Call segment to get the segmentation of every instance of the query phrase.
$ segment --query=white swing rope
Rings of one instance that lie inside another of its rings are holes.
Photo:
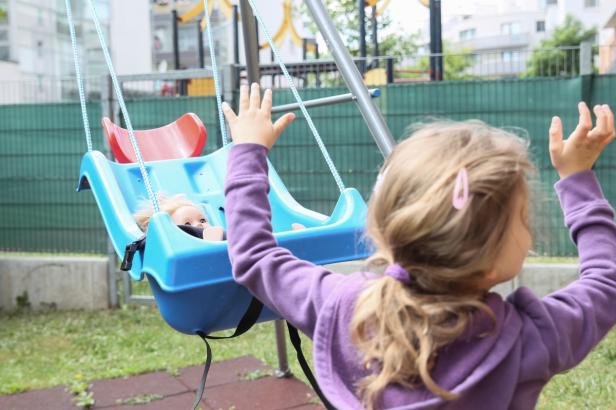
[[[159,212],[159,206],[157,198],[154,194],[149,176],[145,167],[143,159],[135,137],[132,125],[125,103],[123,96],[109,53],[102,31],[95,7],[92,0],[87,0],[90,7],[91,12],[101,46],[109,72],[122,114],[125,120],[131,143],[135,153],[144,184],[155,213]]]
[[[92,0],[88,0],[92,16],[106,62],[121,111],[125,119],[131,143],[134,150],[148,196],[152,203],[154,212],[159,212],[159,205],[156,197],[153,192],[150,179],[144,164],[142,156],[135,137],[133,128],[107,47],[96,11]],[[281,69],[302,112],[338,187],[341,192],[346,189],[336,168],[309,113],[306,108],[272,38],[259,13],[253,0],[248,0],[254,14],[264,33],[277,62]],[[208,0],[204,0],[206,23],[215,87],[221,134],[224,144],[228,144],[228,139],[222,111],[222,102],[218,72],[213,44],[209,14]],[[89,152],[91,148],[91,138],[85,106],[85,98],[79,68],[74,28],[69,0],[65,0],[67,7],[67,15],[69,19],[74,59],[78,80],[84,125]]]
[[[331,173],[341,193],[345,188],[344,184],[335,165],[332,160],[312,119],[306,108],[302,99],[298,92],[293,80],[288,71],[280,55],[279,51],[272,38],[258,11],[254,0],[248,0],[255,16],[267,40],[274,55],[276,62],[280,67],[290,88],[292,93],[296,100],[316,141],[318,146]]]
[[[75,68],[76,76],[78,87],[81,108],[82,118],[85,133],[88,152],[91,152],[93,148],[92,141],[91,132],[88,119],[86,101],[83,82],[81,75],[80,67],[78,59],[78,54],[75,31],[72,15],[72,10],[70,0],[65,0],[66,11],[70,34]]]
[[[219,74],[215,53],[214,42],[211,27],[211,23],[209,13],[209,0],[204,0],[204,15],[206,19],[206,28],[213,74],[216,98],[221,136],[223,145],[227,145],[229,141],[228,140],[227,130],[222,109],[222,94],[220,85]]]

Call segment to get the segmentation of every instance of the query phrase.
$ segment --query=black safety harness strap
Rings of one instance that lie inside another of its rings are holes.
[[[129,271],[132,267],[133,258],[137,252],[141,251],[141,252],[145,251],[146,239],[145,235],[135,241],[130,243],[125,247],[125,251],[122,263],[120,269],[123,271]],[[201,239],[203,236],[203,228],[194,227],[189,225],[177,225],[178,228],[192,236],[194,236]]]
[[[233,334],[228,336],[212,336],[199,331],[196,332],[198,336],[202,338],[206,345],[206,359],[204,369],[196,395],[193,406],[193,410],[197,408],[204,392],[205,385],[211,364],[212,358],[212,351],[207,339],[213,340],[234,338],[243,334],[251,328],[257,321],[263,309],[263,304],[253,296],[246,311],[240,320]],[[146,242],[146,236],[144,236],[126,246],[123,259],[120,270],[127,271],[131,269],[134,256],[137,252],[145,250]],[[204,229],[185,225],[177,225],[183,231],[195,237],[202,238]]]
[[[309,366],[301,348],[301,339],[297,329],[287,321],[287,325],[291,342],[296,352],[297,358],[300,365],[309,382],[327,410],[336,410],[334,406],[328,401],[322,392]]]
[[[216,336],[208,335],[202,332],[198,331],[197,334],[206,344],[206,360],[199,387],[197,391],[193,405],[193,410],[196,410],[203,395],[206,382],[211,363],[212,355],[211,348],[207,339],[214,340],[234,338],[243,334],[251,328],[256,323],[264,305],[259,300],[253,297],[246,311],[240,320],[233,334],[228,336]]]
[[[257,321],[263,309],[263,304],[257,298],[253,297],[246,311],[240,320],[233,334],[229,336],[212,336],[198,331],[197,334],[206,344],[206,359],[202,375],[193,406],[193,410],[197,408],[203,395],[206,381],[211,366],[212,356],[212,351],[208,339],[214,340],[234,338],[243,334],[251,328]],[[296,352],[297,358],[300,365],[309,382],[327,410],[335,410],[335,408],[326,398],[322,392],[306,360],[301,348],[301,340],[298,330],[287,321],[288,330],[291,342]],[[145,250],[146,238],[144,234],[144,236],[126,246],[123,260],[121,266],[121,270],[126,271],[131,269],[134,256],[137,252]],[[203,233],[203,229],[185,225],[179,225],[178,227],[187,233],[198,238],[202,238]]]

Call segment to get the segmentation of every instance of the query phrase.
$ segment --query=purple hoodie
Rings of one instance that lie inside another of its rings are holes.
[[[542,389],[552,376],[577,365],[616,323],[616,225],[613,220],[613,210],[605,199],[594,173],[587,171],[568,177],[555,185],[565,216],[565,220],[580,254],[580,279],[541,300],[526,288],[517,289],[505,301],[496,293],[488,294],[487,303],[496,316],[496,328],[483,337],[478,336],[492,328],[492,322],[484,313],[477,313],[470,327],[461,338],[440,351],[432,375],[439,385],[461,395],[458,400],[448,402],[420,386],[412,390],[391,384],[383,393],[380,407],[386,409],[430,409],[434,408],[479,409],[528,409],[534,407]],[[317,380],[324,394],[337,409],[360,409],[362,405],[355,393],[355,384],[366,374],[357,351],[351,341],[349,329],[355,302],[368,281],[379,276],[362,272],[346,275],[331,272],[324,268],[297,258],[287,250],[278,246],[272,232],[270,207],[268,201],[267,148],[253,144],[239,144],[230,149],[225,190],[229,253],[236,281],[245,286],[266,305],[279,313],[313,340],[313,357]]]

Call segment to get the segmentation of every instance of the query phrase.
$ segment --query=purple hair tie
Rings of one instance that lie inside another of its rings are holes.
[[[393,278],[401,282],[405,285],[410,285],[410,276],[408,272],[400,264],[395,263],[388,266],[384,273],[384,274]]]

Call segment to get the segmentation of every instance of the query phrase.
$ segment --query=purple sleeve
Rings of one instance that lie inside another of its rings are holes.
[[[321,267],[297,258],[287,249],[279,247],[272,233],[271,218],[271,211],[268,199],[269,184],[268,177],[267,148],[256,144],[237,144],[229,152],[225,190],[225,210],[227,225],[228,249],[235,280],[242,285],[266,305],[279,313],[291,323],[312,338],[314,328],[320,308],[329,294],[345,277],[331,272]]]
[[[578,249],[580,260],[580,278],[568,286],[539,300],[529,290],[521,289],[513,294],[510,299],[525,315],[524,319],[533,323],[535,330],[526,333],[539,338],[536,342],[543,343],[550,374],[554,374],[568,369],[579,363],[616,323],[616,227],[613,209],[604,197],[594,172],[586,171],[568,177],[558,182],[555,186],[564,212],[565,222]]]

